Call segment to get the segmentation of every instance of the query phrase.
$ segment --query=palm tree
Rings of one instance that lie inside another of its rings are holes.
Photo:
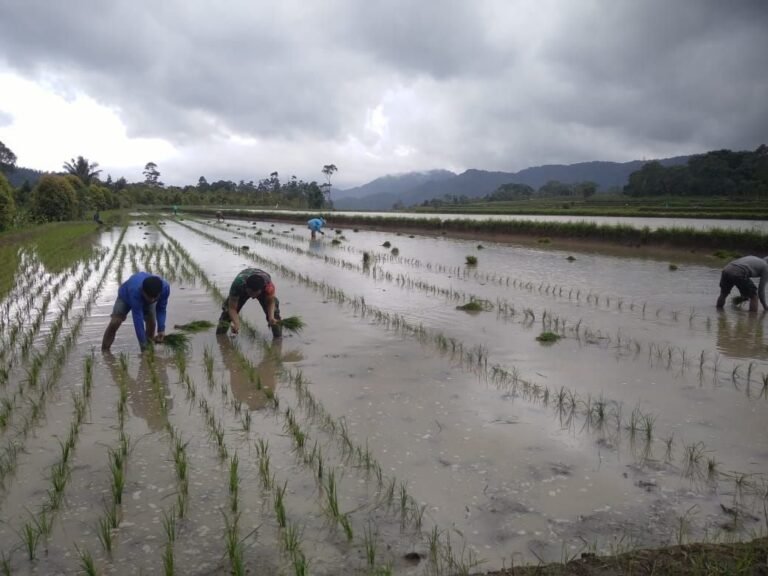
[[[78,156],[77,158],[63,164],[63,168],[70,174],[77,176],[86,187],[95,179],[98,179],[98,175],[103,171],[96,168],[100,165],[96,162],[90,163],[87,159],[82,156]]]

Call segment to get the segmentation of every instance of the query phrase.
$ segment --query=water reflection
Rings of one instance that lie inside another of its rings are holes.
[[[273,340],[270,348],[266,350],[260,363],[254,367],[250,367],[242,362],[232,338],[226,334],[221,334],[216,336],[224,364],[230,375],[230,388],[234,398],[248,406],[250,410],[258,410],[265,407],[268,397],[267,389],[274,393],[277,387],[277,373],[280,367],[282,352],[282,339]]]
[[[718,315],[717,328],[717,347],[720,352],[730,357],[737,358],[768,359],[768,346],[765,341],[764,328],[765,312],[756,315],[742,312],[728,313],[721,310]]]
[[[309,239],[309,252],[319,254],[323,251],[323,243],[321,239]]]
[[[166,420],[159,402],[159,394],[168,399],[168,409],[172,408],[169,396],[168,359],[158,356],[154,356],[154,362],[159,392],[153,390],[152,373],[148,354],[141,354],[139,361],[138,373],[134,379],[127,371],[124,375],[125,382],[128,392],[128,401],[132,415],[143,419],[151,431],[160,431],[164,429]],[[103,352],[103,356],[114,381],[118,385],[123,375],[121,371],[119,359],[110,352]]]

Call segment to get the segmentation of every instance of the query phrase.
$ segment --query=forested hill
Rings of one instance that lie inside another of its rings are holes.
[[[408,188],[382,190],[356,198],[344,197],[350,194],[341,193],[334,200],[335,208],[341,209],[390,210],[394,205],[407,206],[419,204],[425,201],[446,196],[465,196],[469,198],[482,197],[492,193],[502,185],[512,183],[525,184],[536,189],[551,181],[557,181],[568,184],[590,181],[596,183],[599,192],[615,187],[621,188],[628,183],[630,174],[642,168],[646,161],[638,160],[624,163],[597,161],[566,165],[549,165],[527,168],[518,172],[495,172],[471,169],[457,175],[449,176],[440,171],[440,177],[432,178]],[[663,166],[686,165],[689,155],[657,160]],[[367,185],[355,190],[359,192],[369,190]],[[386,183],[386,179],[378,179],[374,182]]]
[[[34,186],[42,175],[42,171],[19,167],[15,167],[14,169],[5,173],[5,175],[11,185],[15,188],[21,187],[26,180],[30,186]]]

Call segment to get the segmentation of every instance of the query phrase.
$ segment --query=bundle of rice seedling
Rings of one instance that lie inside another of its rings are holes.
[[[280,320],[279,323],[284,329],[295,333],[299,333],[305,326],[304,321],[298,316],[290,316]]]
[[[162,344],[163,344],[175,350],[175,351],[188,349],[189,343],[189,336],[184,333],[171,333],[165,335]]]
[[[184,324],[178,324],[174,325],[174,328],[186,332],[194,333],[204,331],[214,326],[212,322],[205,320],[197,320]]]
[[[471,299],[470,301],[462,305],[456,307],[456,309],[468,312],[472,312],[491,311],[493,308],[493,304],[487,300],[483,300]]]

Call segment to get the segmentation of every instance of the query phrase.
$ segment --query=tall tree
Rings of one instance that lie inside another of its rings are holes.
[[[162,187],[163,183],[159,181],[160,173],[157,168],[157,164],[153,162],[148,162],[145,166],[143,173],[145,179],[144,183],[148,186],[155,187]]]
[[[338,171],[336,164],[323,165],[322,173],[326,176],[327,180],[327,185],[325,188],[327,195],[328,201],[328,205],[332,208],[331,191],[331,178],[334,173]]]
[[[78,156],[77,159],[71,159],[70,162],[65,162],[62,167],[70,174],[76,176],[86,187],[94,180],[98,180],[98,175],[102,172],[98,167],[99,165],[96,161],[92,163],[82,156]]]
[[[0,140],[0,173],[4,173],[13,171],[15,167],[17,159],[16,155]]]

